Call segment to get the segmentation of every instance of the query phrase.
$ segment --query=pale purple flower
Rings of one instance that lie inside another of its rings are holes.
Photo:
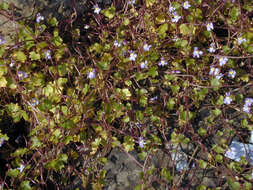
[[[219,65],[222,66],[226,64],[228,60],[228,58],[226,57],[220,57],[219,60]]]
[[[172,6],[169,7],[169,12],[172,13],[175,11],[175,8]]]
[[[94,11],[94,13],[99,14],[101,10],[98,5],[94,5],[93,7]]]
[[[163,56],[158,64],[160,66],[164,66],[168,64],[164,59]]]
[[[181,18],[182,17],[177,14],[178,13],[173,13],[173,19],[172,17],[171,22],[173,22],[177,23]]]
[[[39,103],[39,101],[35,98],[34,97],[31,101],[31,105],[33,106],[37,106]]]
[[[214,23],[210,22],[206,24],[207,31],[210,31],[214,29],[213,24]]]
[[[130,51],[130,55],[129,60],[131,61],[135,61],[137,57],[137,54],[132,51]]]
[[[144,51],[149,51],[149,50],[152,46],[153,45],[149,45],[145,43],[143,46]]]
[[[151,103],[159,98],[157,97],[159,96],[155,96],[155,97],[150,98],[150,100],[149,100]]]
[[[144,148],[144,146],[146,143],[143,138],[144,137],[139,137],[138,141],[140,148]]]
[[[36,22],[38,23],[44,20],[44,18],[39,12],[36,17]]]
[[[138,122],[135,123],[138,128],[141,128],[141,124]]]
[[[199,58],[203,53],[203,51],[199,50],[198,51],[198,47],[194,47],[193,56],[194,57],[195,57]]]
[[[244,42],[246,42],[246,39],[241,37],[238,37],[237,40],[238,44],[240,45]]]
[[[21,80],[28,77],[28,74],[27,73],[22,71],[18,71],[17,73],[19,80]]]
[[[224,100],[224,104],[225,104],[229,105],[232,101],[232,99],[229,92],[225,94],[227,95],[226,96]]]
[[[121,43],[115,40],[114,43],[115,48],[116,47],[120,47],[121,45]]]
[[[220,73],[214,77],[219,80],[220,79],[224,76],[222,75],[224,74]]]
[[[186,9],[190,8],[191,6],[188,1],[185,1],[183,4],[183,8]]]
[[[250,107],[248,105],[244,105],[243,107],[243,111],[249,114],[250,114]]]
[[[24,170],[25,166],[22,164],[21,163],[20,167],[16,168],[21,172]]]
[[[176,74],[182,73],[181,72],[181,71],[176,70],[172,70],[171,73]]]
[[[0,146],[1,148],[4,143],[4,139],[2,138],[0,138]]]
[[[96,73],[95,69],[91,69],[93,70],[87,73],[87,77],[90,79],[94,79],[96,77]]]
[[[1,36],[0,37],[0,45],[4,44],[6,42],[4,38]]]
[[[213,65],[211,66],[210,67],[209,75],[214,75],[215,76],[219,75],[220,71],[220,69],[219,68],[215,68]]]
[[[245,101],[245,105],[247,106],[251,106],[253,102],[253,99],[251,98],[246,98]]]
[[[135,4],[135,0],[130,0],[129,3],[133,6]]]
[[[210,53],[214,53],[216,50],[215,45],[216,44],[212,43],[209,48],[208,50]]]
[[[146,59],[144,63],[143,61],[140,65],[140,68],[143,69],[147,69],[148,67],[148,63]]]
[[[236,72],[235,70],[231,69],[230,69],[228,73],[228,77],[233,78],[235,78]]]
[[[44,55],[46,59],[51,59],[51,51],[50,50],[46,50],[45,52],[44,50]]]

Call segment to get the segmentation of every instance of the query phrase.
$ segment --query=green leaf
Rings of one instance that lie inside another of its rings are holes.
[[[41,146],[42,144],[36,135],[35,137],[32,137],[31,141],[32,139],[32,144],[31,149],[35,149]]]
[[[32,61],[35,60],[40,60],[40,54],[33,51],[31,52],[29,52],[29,57]]]
[[[165,38],[166,37],[166,33],[168,29],[168,23],[164,23],[166,24],[163,24],[160,26],[159,27],[157,30],[157,32],[160,37],[161,38]]]
[[[167,182],[171,182],[173,180],[173,176],[171,176],[170,171],[168,169],[164,168],[162,168],[161,173],[161,177],[165,179]]]
[[[148,72],[148,75],[153,77],[151,78],[155,78],[154,77],[158,76],[158,72],[156,66],[155,68],[154,66],[150,68]]]
[[[20,171],[17,169],[10,169],[7,174],[8,176],[12,177],[17,178],[18,174],[19,176]]]
[[[12,56],[13,56],[15,60],[20,61],[22,63],[24,63],[25,62],[27,58],[25,54],[23,53],[25,52],[19,51],[15,51]]]
[[[131,96],[131,91],[130,93],[129,89],[125,88],[121,90],[121,91],[126,98],[127,99],[129,99]]]
[[[180,89],[180,86],[178,85],[174,85],[170,86],[171,89],[173,94],[175,94],[173,95],[177,94]]]
[[[24,153],[25,155],[28,151],[28,149],[27,148],[20,148],[18,149],[13,153],[10,155],[14,157],[20,157],[18,156],[22,157],[24,156]]]
[[[75,125],[73,121],[71,120],[66,120],[62,125],[63,128],[68,129],[72,129]]]
[[[157,0],[146,0],[146,5],[147,7],[151,7],[156,1]]]
[[[52,26],[58,26],[58,22],[56,18],[54,17],[49,20],[49,24]]]
[[[186,25],[188,24],[181,24],[179,27],[180,33],[184,35],[188,35],[191,34],[192,30],[191,28]]]
[[[197,190],[206,190],[207,187],[204,185],[199,185],[197,188]]]
[[[212,113],[214,117],[216,117],[220,115],[221,114],[221,110],[217,108],[214,110],[212,110]]]
[[[9,3],[8,3],[4,1],[0,3],[0,9],[2,9],[8,11],[9,7]]]
[[[217,87],[217,88],[221,86],[221,84],[219,80],[220,79],[213,78],[211,81],[211,86],[213,87]]]
[[[4,78],[6,77],[1,76],[0,79],[0,88],[6,87],[7,83],[6,79]]]
[[[140,104],[143,108],[144,107],[146,106],[148,102],[148,98],[147,97],[143,95],[144,96],[141,96],[140,100]]]
[[[198,134],[201,136],[205,136],[207,133],[206,129],[203,129],[202,127],[198,129]]]
[[[203,160],[199,160],[198,163],[199,161],[200,168],[205,169],[207,167],[208,163]]]
[[[122,120],[125,124],[126,123],[130,121],[130,120],[129,116],[125,116]]]
[[[162,13],[158,15],[155,19],[158,24],[164,23],[166,20],[165,14],[163,13]]]
[[[103,13],[107,18],[112,19],[115,15],[115,8],[116,7],[112,6],[110,7],[104,11],[103,12]]]
[[[233,7],[230,12],[230,16],[233,21],[236,21],[238,18],[240,14],[240,10],[237,6],[233,6]]]
[[[223,105],[224,103],[224,98],[221,94],[218,98],[218,99],[215,104],[218,105]]]
[[[170,110],[173,110],[174,106],[176,102],[175,102],[174,98],[170,98],[167,104],[167,108]]]
[[[215,157],[215,160],[220,163],[224,162],[223,161],[223,156],[221,154],[217,154]]]
[[[23,181],[22,181],[20,185],[20,190],[32,190],[31,185],[30,187],[30,182],[27,180]]]

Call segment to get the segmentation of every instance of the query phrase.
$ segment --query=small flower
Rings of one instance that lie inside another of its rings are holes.
[[[160,63],[159,61],[158,65],[160,66],[164,66],[168,64],[164,59],[162,56]]]
[[[149,50],[152,46],[153,45],[144,44],[143,48],[145,52],[146,51],[150,51]]]
[[[138,122],[135,123],[138,128],[141,128],[141,124]]]
[[[35,98],[34,97],[31,101],[31,105],[33,106],[37,106],[39,103],[39,101]]]
[[[44,18],[39,12],[36,17],[36,22],[39,23],[39,22],[44,20]]]
[[[150,98],[149,102],[151,102],[151,103],[158,99],[158,96],[153,96],[155,97]]]
[[[4,44],[6,42],[4,38],[1,36],[0,37],[0,45]]]
[[[176,74],[182,73],[181,72],[181,71],[176,70],[172,70],[171,73]]]
[[[244,42],[248,41],[244,38],[240,37],[238,38],[237,39],[237,43],[240,45]]]
[[[190,8],[191,6],[188,1],[185,1],[183,4],[183,8],[186,9]]]
[[[137,59],[137,54],[132,51],[130,51],[130,55],[129,60],[131,61],[135,61],[136,57]]]
[[[220,79],[224,76],[222,75],[224,74],[220,73],[214,77],[219,80]]]
[[[115,40],[114,43],[115,48],[116,47],[120,47],[121,46],[121,42],[120,44],[119,42]]]
[[[220,69],[218,68],[213,67],[215,66],[210,66],[210,68],[209,75],[213,75],[216,76],[220,74]]]
[[[193,57],[195,57],[199,58],[201,54],[202,56],[203,52],[204,51],[198,50],[198,47],[194,47]]]
[[[25,166],[22,164],[21,163],[20,167],[16,168],[21,172],[24,170]]]
[[[18,71],[17,73],[19,80],[21,80],[28,77],[28,74],[27,73],[22,71]]]
[[[228,58],[226,57],[220,57],[219,60],[219,65],[222,66],[226,64],[228,60]]]
[[[216,44],[212,43],[209,48],[208,50],[210,53],[214,53],[216,50],[215,45]]]
[[[146,59],[144,63],[143,61],[140,65],[140,68],[143,69],[147,69],[148,67],[148,63]]]
[[[228,77],[233,78],[235,78],[236,72],[235,70],[230,69],[228,73]]]
[[[174,18],[171,19],[171,21],[176,23],[180,20],[181,16],[180,17],[177,13],[173,13]]]
[[[98,5],[94,5],[93,9],[94,7],[94,13],[99,14],[101,10]]]
[[[86,29],[86,30],[90,28],[90,26],[86,24],[85,26],[84,24],[84,29]]]
[[[44,55],[46,59],[51,59],[51,51],[50,50],[46,50],[45,52],[44,50]]]
[[[9,66],[12,67],[16,64],[16,61],[15,60],[11,60],[11,62]]]
[[[207,31],[210,31],[214,29],[213,24],[214,23],[209,22],[211,23],[207,23],[206,25]]]
[[[95,69],[92,69],[92,71],[88,72],[87,77],[90,79],[94,79],[96,77],[96,73]]]
[[[138,142],[140,147],[143,148],[144,148],[144,146],[146,143],[143,138],[144,137],[139,137]]]
[[[225,104],[229,105],[232,101],[232,97],[231,99],[230,94],[229,92],[225,94],[227,95],[226,96],[224,100],[224,104]]]
[[[251,98],[246,98],[245,101],[245,105],[247,106],[251,106],[253,102],[253,99]]]
[[[248,105],[244,105],[243,107],[243,111],[249,114],[250,114],[250,107]]]
[[[129,3],[130,4],[133,6],[135,4],[135,0],[130,0]]]
[[[0,146],[1,148],[4,143],[4,139],[2,138],[0,138]]]
[[[169,7],[169,12],[172,13],[175,11],[175,8],[172,6]]]

